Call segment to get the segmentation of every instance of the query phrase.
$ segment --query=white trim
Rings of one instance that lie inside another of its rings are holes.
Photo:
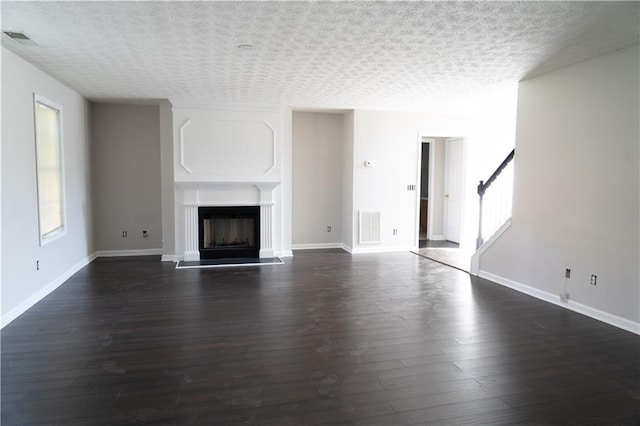
[[[282,251],[276,252],[276,256],[273,257],[276,257],[282,258],[285,257],[294,257],[292,250],[284,250]]]
[[[265,176],[272,172],[276,167],[277,165],[277,145],[276,134],[275,130],[267,121],[263,120],[261,121],[271,130],[272,134],[272,152],[273,158],[272,165],[264,174]]]
[[[154,249],[145,249],[123,250],[112,250],[98,251],[95,253],[97,257],[109,257],[132,256],[160,255],[162,255],[162,248],[158,248]]]
[[[508,279],[486,271],[480,270],[478,276],[504,286],[539,299],[570,310],[584,315],[630,332],[636,334],[640,335],[640,323],[635,322],[585,305],[571,300],[567,303],[562,303],[558,295],[549,293],[545,291]]]
[[[450,204],[447,199],[451,191],[449,179],[450,161],[450,147],[449,143],[460,141],[461,145],[460,162],[460,182],[458,188],[453,188],[459,191],[458,195],[460,199],[458,207],[458,213],[460,218],[457,231],[458,235],[458,241],[449,239],[450,235],[445,235],[444,239],[454,242],[458,244],[463,240],[464,232],[466,200],[467,193],[466,192],[467,188],[465,184],[466,180],[466,142],[464,137],[447,137],[444,142],[445,156],[444,183],[443,217],[443,234],[448,234],[448,225],[451,215],[450,208]]]
[[[21,303],[6,314],[2,315],[1,320],[0,328],[3,328],[21,315],[60,286],[81,269],[97,258],[96,253],[92,253],[75,264],[62,274],[50,282],[44,287],[34,293]]]
[[[181,260],[182,260],[181,256],[175,255],[162,254],[161,261],[164,262],[177,262]]]
[[[434,235],[430,238],[428,238],[429,240],[436,241],[444,241],[445,239],[443,235]]]
[[[62,237],[67,234],[66,188],[65,169],[64,134],[63,123],[63,106],[33,92],[33,98],[34,139],[35,144],[36,166],[37,207],[38,217],[39,243],[41,247]],[[42,220],[40,184],[40,168],[38,159],[39,155],[38,142],[38,125],[37,112],[39,104],[46,108],[57,111],[58,131],[58,147],[60,178],[60,191],[61,227],[45,235],[42,230]]]
[[[268,171],[262,173],[263,177],[269,175],[277,166],[277,137],[275,129],[265,120],[243,120],[215,119],[211,121],[230,123],[259,123],[264,125],[271,132],[271,141],[272,161],[267,170]],[[204,117],[195,117],[193,118],[188,118],[179,128],[179,143],[180,165],[188,174],[193,175],[193,170],[185,163],[185,128],[191,123],[193,119],[200,120],[204,120]],[[245,175],[248,173],[241,173],[241,175]],[[214,172],[213,176],[218,176]],[[223,176],[228,175],[225,172]],[[249,173],[249,175],[253,175],[253,173]],[[219,176],[215,180],[219,180]]]
[[[435,161],[437,145],[437,140],[434,138],[422,138],[428,140],[429,146],[429,181],[428,196],[427,239],[432,240],[437,240],[439,236],[434,234],[434,214],[435,216],[434,199],[433,195],[435,192],[435,174],[436,170]]]
[[[472,255],[471,259],[470,274],[477,276],[480,271],[480,264],[481,256],[503,235],[511,226],[512,222],[512,218],[509,218],[485,243]]]
[[[409,252],[414,249],[414,247],[408,246],[403,246],[399,247],[366,247],[362,248],[358,247],[346,250],[353,254],[379,253],[404,252]]]
[[[293,250],[300,250],[321,249],[327,249],[338,248],[343,249],[343,243],[312,243],[310,244],[293,244],[292,247]]]
[[[187,121],[181,125],[179,129],[180,139],[179,143],[180,149],[180,164],[182,168],[190,174],[194,174],[193,173],[189,167],[185,164],[184,159],[184,129],[191,123],[191,119],[187,119]]]
[[[428,195],[433,193],[433,169],[432,165],[433,159],[433,152],[436,140],[433,138],[425,137],[420,133],[418,133],[418,146],[416,176],[416,201],[415,224],[416,234],[414,244],[419,247],[420,225],[420,220],[421,198],[422,189],[421,185],[422,181],[422,164],[423,160],[422,155],[422,148],[425,143],[429,145],[429,157],[428,174],[429,186],[427,190]],[[431,228],[433,209],[427,209],[427,238],[429,238]]]

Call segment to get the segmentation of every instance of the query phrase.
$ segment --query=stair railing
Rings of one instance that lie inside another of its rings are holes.
[[[479,197],[479,211],[478,234],[476,242],[476,250],[484,243],[484,235],[491,235],[510,218],[511,214],[513,189],[513,160],[515,153],[515,148],[507,156],[504,160],[486,181],[480,181],[477,190]],[[494,189],[487,195],[487,190],[493,185]],[[485,210],[483,213],[483,199],[485,202]]]

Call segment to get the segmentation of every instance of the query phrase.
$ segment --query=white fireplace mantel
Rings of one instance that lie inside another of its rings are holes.
[[[191,181],[187,182],[175,182],[176,190],[182,194],[182,205],[184,209],[185,237],[185,248],[183,258],[187,261],[200,260],[198,240],[198,206],[243,206],[256,205],[260,206],[260,257],[274,257],[273,238],[274,227],[273,222],[273,191],[281,182],[269,181],[238,181],[198,182]]]

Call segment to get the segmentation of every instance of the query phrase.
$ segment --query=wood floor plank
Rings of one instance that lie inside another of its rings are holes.
[[[633,425],[640,424],[640,337],[410,253],[351,255],[340,250],[301,251],[283,265],[176,271],[173,264],[160,262],[157,257],[103,258],[93,262],[1,331],[1,421],[9,425],[70,424],[209,424],[295,425],[320,424],[348,425],[477,424],[602,424]]]

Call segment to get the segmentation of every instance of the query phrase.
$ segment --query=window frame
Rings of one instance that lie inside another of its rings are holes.
[[[40,246],[44,246],[66,235],[67,233],[66,208],[65,174],[64,157],[63,118],[63,109],[61,105],[33,92],[34,124],[34,133],[35,153],[36,185],[38,220],[38,233]],[[40,156],[38,145],[38,109],[39,105],[52,110],[56,111],[57,121],[57,147],[59,164],[60,204],[61,222],[61,226],[47,233],[43,233],[43,213],[41,203],[41,175],[39,158]]]

